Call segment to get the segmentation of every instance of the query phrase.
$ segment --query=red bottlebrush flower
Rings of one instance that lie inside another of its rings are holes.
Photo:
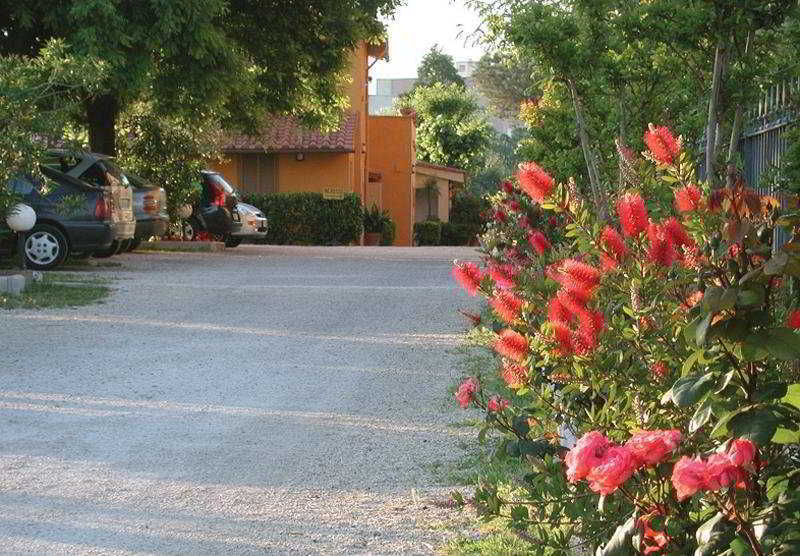
[[[625,445],[632,453],[637,460],[639,465],[646,466],[654,466],[660,463],[676,450],[682,438],[681,432],[677,429],[667,430],[639,431],[632,436]]]
[[[555,339],[559,346],[562,355],[569,355],[573,352],[572,331],[565,323],[558,321],[551,322]]]
[[[548,320],[554,323],[558,322],[567,325],[569,324],[572,318],[573,314],[568,308],[564,306],[558,298],[556,296],[550,300],[548,307]]]
[[[624,446],[611,446],[605,453],[600,463],[591,469],[586,477],[591,490],[602,495],[607,495],[612,493],[630,478],[636,470],[636,460],[628,448]]]
[[[734,259],[738,257],[741,252],[741,245],[737,243],[734,243],[729,247],[728,252],[728,256],[729,258]]]
[[[507,218],[506,214],[502,211],[499,210],[494,212],[494,219],[498,222],[502,223],[506,223],[507,219]]]
[[[592,431],[585,434],[578,440],[573,448],[569,450],[565,456],[564,460],[567,467],[566,474],[568,482],[575,483],[586,477],[593,469],[601,464],[612,444],[603,434],[597,431]]]
[[[608,272],[613,270],[618,267],[618,263],[615,259],[603,252],[600,253],[601,261],[601,267],[603,271]]]
[[[530,220],[528,216],[527,215],[523,215],[519,218],[518,222],[519,226],[524,230],[528,230],[531,226]]]
[[[551,244],[541,231],[534,229],[528,235],[528,240],[531,245],[536,251],[540,256],[546,251],[551,248]]]
[[[596,336],[592,334],[588,334],[581,330],[573,332],[571,341],[573,350],[577,355],[584,356],[592,352],[597,347],[597,340]]]
[[[657,361],[659,362],[654,363],[650,366],[650,370],[655,378],[661,379],[665,378],[668,374],[669,370],[665,362],[661,361]]]
[[[467,263],[455,264],[452,270],[452,274],[456,281],[472,296],[476,295],[480,286],[480,283],[484,276],[476,264],[468,261]]]
[[[509,388],[516,389],[523,387],[526,383],[528,379],[528,370],[521,365],[507,361],[504,361],[502,373],[503,378]]]
[[[521,363],[527,355],[529,347],[527,339],[516,331],[506,329],[499,334],[493,345],[494,350],[500,354],[513,360]]]
[[[601,272],[596,268],[586,263],[573,259],[565,259],[560,266],[560,271],[575,280],[582,283],[588,291],[597,286],[601,276]]]
[[[514,187],[511,181],[507,180],[503,182],[501,186],[504,192],[505,191],[508,195],[513,194],[514,188]]]
[[[757,451],[756,445],[749,439],[740,438],[733,441],[729,447],[727,453],[732,464],[736,466],[741,467],[750,465],[754,458]]]
[[[674,160],[680,153],[680,144],[675,138],[669,129],[664,126],[655,126],[650,123],[649,129],[644,136],[644,140],[654,158],[658,161],[667,165],[672,164]]]
[[[685,246],[691,246],[696,245],[694,241],[689,235],[684,227],[675,217],[671,217],[663,223],[664,230],[671,240],[674,246],[678,248]]]
[[[699,291],[695,291],[690,295],[686,299],[682,304],[682,305],[686,310],[690,309],[696,305],[702,300],[704,296],[703,292]]]
[[[685,267],[696,270],[700,268],[704,258],[695,243],[694,245],[683,247],[683,254],[682,261]]]
[[[706,470],[706,464],[699,456],[694,459],[684,456],[673,466],[672,482],[676,490],[678,500],[681,501],[692,496],[698,491],[703,489],[705,482],[704,477]]]
[[[676,207],[678,211],[682,213],[695,211],[701,209],[702,197],[702,193],[700,189],[694,185],[691,185],[675,190],[674,194]]]
[[[610,226],[606,226],[603,231],[601,237],[601,242],[608,252],[616,261],[621,262],[628,253],[628,250],[621,235],[616,230]]]
[[[514,281],[517,271],[513,265],[509,264],[503,264],[491,263],[488,271],[490,276],[494,280],[498,287],[510,289],[514,287]]]
[[[663,226],[651,222],[648,228],[648,237],[650,244],[648,251],[649,257],[652,263],[667,267],[671,266],[677,258],[677,253],[670,237]]]
[[[499,396],[492,396],[489,400],[487,404],[487,412],[499,412],[504,410],[508,408],[510,404],[509,400],[504,399]]]
[[[789,315],[787,321],[787,326],[795,330],[800,329],[800,310],[793,310]]]
[[[522,210],[522,206],[519,201],[515,200],[517,199],[511,199],[507,204],[508,208],[513,212],[519,212]]]
[[[496,313],[506,322],[510,324],[519,318],[521,309],[524,302],[508,290],[498,290],[489,301],[489,303]]]
[[[539,166],[533,162],[528,162],[519,165],[518,178],[523,190],[533,199],[538,202],[541,202],[551,194],[555,183],[553,178]]]
[[[466,409],[471,401],[474,400],[476,392],[481,388],[477,379],[473,377],[469,377],[460,385],[455,395],[456,398],[461,408]]]
[[[643,199],[638,193],[626,193],[618,200],[617,209],[621,222],[623,233],[629,237],[635,237],[647,229],[649,218],[647,209]]]
[[[561,304],[574,314],[578,314],[586,308],[586,305],[592,295],[588,290],[572,289],[571,290],[563,289],[557,292],[556,297]],[[580,283],[576,283],[578,286]]]

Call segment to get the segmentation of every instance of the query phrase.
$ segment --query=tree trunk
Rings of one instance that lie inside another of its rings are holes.
[[[583,112],[583,106],[574,81],[569,78],[568,83],[570,89],[574,106],[576,120],[576,124],[589,176],[593,198],[598,218],[602,221],[607,220],[607,205],[605,195],[601,187],[595,160],[589,140],[586,121]]]
[[[95,152],[112,156],[116,156],[116,120],[119,113],[119,106],[117,97],[113,94],[105,94],[88,99],[85,103],[85,107],[89,130],[89,137],[90,149]]]
[[[722,80],[724,73],[726,61],[727,45],[722,39],[717,44],[715,54],[713,74],[709,103],[706,133],[706,151],[705,155],[706,177],[712,188],[717,188],[719,184],[717,179],[715,166],[716,158],[717,135],[719,102]]]
[[[726,182],[728,187],[732,187],[735,181],[736,173],[736,169],[734,165],[734,159],[738,150],[739,137],[743,126],[744,111],[744,107],[741,101],[737,104],[729,144],[728,153],[726,159]],[[752,37],[752,31],[750,31],[747,36],[744,53],[745,57],[749,53]]]

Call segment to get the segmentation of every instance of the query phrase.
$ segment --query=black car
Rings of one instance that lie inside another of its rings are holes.
[[[16,177],[9,182],[8,187],[20,196],[23,202],[33,208],[37,216],[35,227],[25,234],[24,253],[28,267],[37,270],[49,270],[59,265],[72,252],[91,252],[107,250],[115,239],[114,210],[110,192],[105,188],[97,187],[42,166],[44,178]],[[11,253],[16,247],[15,235],[6,233],[0,236],[0,249]]]
[[[114,238],[112,245],[105,249],[95,251],[91,254],[96,257],[109,257],[126,249],[134,239],[136,222],[133,211],[133,192],[126,176],[110,157],[96,153],[58,149],[53,149],[47,152],[43,165],[54,171],[80,180],[94,186],[107,189],[111,193],[109,202],[113,204]]]
[[[201,196],[192,208],[192,215],[184,221],[183,232],[184,240],[196,240],[206,236],[210,238],[223,240],[240,226],[240,217],[236,209],[239,198],[238,192],[217,172],[211,171],[201,171]]]
[[[153,237],[161,237],[166,234],[169,224],[169,216],[167,210],[167,199],[165,190],[147,182],[141,178],[126,172],[126,176],[133,189],[133,209],[136,222],[134,238],[128,250],[134,250],[141,242]]]

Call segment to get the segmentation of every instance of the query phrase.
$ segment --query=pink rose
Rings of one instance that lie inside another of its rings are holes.
[[[655,466],[662,461],[678,447],[682,437],[681,431],[673,429],[674,430],[665,430],[643,431],[637,432],[626,444],[641,465]]]
[[[511,402],[498,396],[492,396],[489,400],[487,404],[487,410],[490,412],[497,412],[502,411],[508,408]]]
[[[728,454],[720,453],[714,453],[707,460],[704,477],[704,488],[711,491],[715,491],[736,483],[743,478],[743,474],[741,470],[732,463]]]
[[[600,464],[592,468],[587,477],[590,489],[603,495],[609,494],[613,492],[632,476],[637,466],[637,461],[629,449],[624,446],[611,446],[606,452]]]
[[[597,431],[592,431],[585,434],[565,456],[565,462],[567,466],[567,477],[570,482],[574,483],[586,477],[593,467],[600,464],[610,446],[610,441],[601,433]]]
[[[699,457],[693,459],[683,456],[675,465],[673,469],[672,482],[677,492],[677,499],[681,501],[692,496],[705,486],[705,481],[706,463],[702,461]]]
[[[749,465],[752,461],[756,452],[756,446],[751,440],[739,438],[733,441],[728,450],[728,455],[732,464],[739,467]]]
[[[471,377],[462,382],[455,396],[461,408],[466,409],[474,398],[475,393],[479,390],[479,383],[475,377]]]

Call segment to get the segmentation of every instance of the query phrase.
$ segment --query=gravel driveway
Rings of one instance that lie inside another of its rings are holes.
[[[445,534],[434,525],[448,513],[431,502],[445,499],[449,489],[439,484],[431,468],[457,457],[457,444],[473,435],[447,425],[462,418],[444,391],[459,373],[452,350],[465,323],[455,310],[473,303],[449,278],[452,258],[476,258],[475,251],[464,248],[311,248],[243,246],[220,254],[138,254],[116,257],[123,266],[102,271],[117,278],[111,298],[103,305],[63,310],[0,312],[0,550],[5,552],[121,554],[138,553],[209,554],[430,553]]]

